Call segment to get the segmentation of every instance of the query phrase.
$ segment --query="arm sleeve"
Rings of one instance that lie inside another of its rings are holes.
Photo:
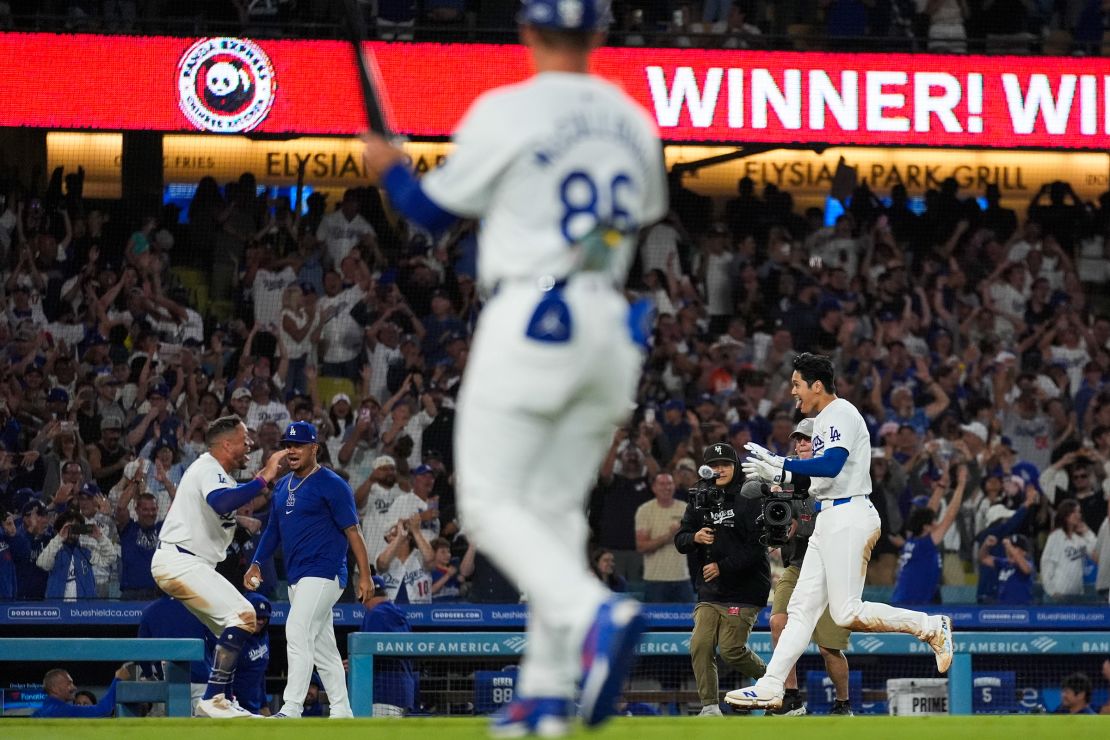
[[[808,476],[829,478],[836,477],[842,470],[849,456],[847,449],[842,447],[827,448],[820,456],[809,459],[787,459],[784,465],[785,470],[792,473],[797,473]]]
[[[355,506],[354,495],[350,486],[340,480],[335,480],[326,489],[326,499],[330,508],[333,521],[341,531],[345,530],[350,527],[358,525],[359,521]]]
[[[518,155],[518,135],[511,127],[512,116],[506,114],[506,100],[502,91],[484,95],[475,102],[464,117],[453,137],[456,148],[442,166],[428,173],[422,180],[422,189],[428,198],[444,210],[464,217],[480,217],[485,213],[495,190],[492,184]]]
[[[272,557],[281,541],[280,529],[277,522],[278,518],[271,503],[269,507],[270,511],[266,526],[259,540],[254,556],[252,560],[252,564],[258,564]]]
[[[980,543],[985,540],[987,536],[994,535],[1000,540],[1005,538],[1016,532],[1021,526],[1025,520],[1029,512],[1029,508],[1023,505],[1016,510],[1015,513],[1002,523],[985,529],[976,535],[976,541]]]
[[[31,551],[29,542],[26,536],[23,532],[17,531],[15,536],[7,539],[12,552],[13,559],[18,562],[24,562],[29,560]]]
[[[393,206],[409,220],[436,234],[443,232],[458,220],[457,216],[436,204],[422,189],[420,183],[411,173],[405,163],[399,162],[386,172],[383,178],[383,184]]]
[[[682,519],[679,531],[674,535],[674,543],[677,550],[681,553],[686,554],[694,550],[697,545],[693,540],[694,536],[699,529],[695,520],[693,506],[688,504],[687,508]]]
[[[261,478],[255,478],[248,482],[232,488],[219,488],[206,494],[206,501],[216,512],[222,515],[232,512],[250,501],[263,491],[265,486]]]
[[[53,568],[58,553],[62,545],[62,539],[58,536],[54,536],[36,559],[36,565],[41,569],[48,572]]]

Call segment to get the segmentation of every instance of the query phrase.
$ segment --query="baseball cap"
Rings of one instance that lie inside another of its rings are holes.
[[[289,442],[301,444],[317,443],[317,430],[314,425],[306,421],[295,421],[288,425],[281,439],[282,442]]]
[[[42,515],[46,515],[47,509],[46,505],[41,501],[37,500],[26,502],[22,508],[21,515],[26,516],[33,512]]]
[[[386,584],[384,580],[381,576],[373,575],[372,580],[374,587],[374,596],[386,596]]]
[[[64,388],[56,387],[51,389],[47,397],[47,402],[63,402],[68,404],[69,400],[69,394]]]
[[[988,438],[988,433],[985,425],[978,421],[974,421],[968,424],[964,424],[960,425],[961,432],[962,431],[973,435],[985,443]]]
[[[899,432],[899,426],[897,422],[891,421],[881,424],[878,435],[881,439],[889,434],[893,434]]]
[[[241,398],[251,398],[251,393],[250,389],[243,387],[238,387],[232,392],[231,399],[233,400],[237,400]]]
[[[1026,536],[1019,534],[1011,535],[1010,541],[1013,545],[1027,552],[1031,550],[1029,541]]]
[[[170,390],[167,384],[163,383],[157,383],[149,388],[147,395],[149,396],[156,395],[167,399]]]
[[[394,458],[388,455],[381,455],[374,460],[373,465],[373,469],[376,470],[383,467],[396,466],[396,463]]]
[[[113,415],[104,417],[101,423],[101,429],[123,429],[123,420],[119,416]]]
[[[680,411],[685,411],[685,403],[679,399],[671,399],[663,404],[662,409],[665,411],[676,409]]]
[[[987,514],[986,520],[989,526],[999,521],[1008,520],[1015,512],[999,502],[989,507]]]
[[[350,404],[350,397],[345,393],[340,392],[333,395],[332,400],[331,398],[330,406],[333,406],[342,401],[344,401]]]
[[[692,458],[686,457],[681,459],[676,463],[675,468],[676,470],[685,468],[686,469],[696,472],[698,467],[695,461]]]
[[[411,470],[411,475],[414,476],[426,474],[434,474],[434,470],[429,466],[425,464],[421,464]]]
[[[270,601],[263,595],[256,592],[249,592],[245,594],[246,599],[254,606],[256,617],[268,619],[272,618],[272,606]]]
[[[730,445],[723,443],[716,443],[705,448],[703,455],[703,464],[709,464],[715,462],[724,462],[739,466],[739,462],[736,450]]]
[[[871,453],[871,460],[877,460],[886,459],[886,451],[882,448],[872,448]]]
[[[85,482],[78,494],[80,496],[96,496],[101,494],[101,488],[94,482]]]
[[[608,0],[524,0],[523,7],[517,16],[518,24],[563,30],[582,31],[599,30],[607,27],[610,17]]]
[[[807,438],[812,438],[814,429],[814,420],[811,418],[805,418],[800,421],[791,435],[791,437],[798,436],[803,436]]]

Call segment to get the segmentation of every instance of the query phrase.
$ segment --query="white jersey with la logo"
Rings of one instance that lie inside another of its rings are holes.
[[[848,450],[848,458],[841,472],[833,478],[815,477],[811,479],[810,492],[815,498],[822,500],[869,494],[872,490],[870,472],[871,455],[870,436],[864,420],[856,408],[850,402],[838,397],[825,407],[814,419],[813,453],[814,457],[822,456],[828,449],[839,447]]]
[[[176,545],[214,565],[223,561],[234,534],[236,524],[234,511],[224,515],[218,514],[207,501],[208,494],[219,489],[232,488],[238,485],[210,453],[203,453],[185,472],[180,482],[173,502],[163,524],[160,535],[162,542]]]
[[[630,233],[661,218],[666,212],[665,170],[655,128],[645,111],[612,84],[585,74],[546,72],[521,83],[486,93],[472,107],[453,136],[457,147],[444,165],[423,178],[422,187],[434,203],[457,215],[484,218],[480,234],[479,277],[486,286],[512,278],[564,277],[574,270],[576,254],[568,247],[590,233],[599,223]],[[626,240],[607,268],[621,284],[633,256],[631,240]]]

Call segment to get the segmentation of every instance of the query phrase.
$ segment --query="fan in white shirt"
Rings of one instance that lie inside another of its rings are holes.
[[[325,253],[332,266],[337,268],[340,263],[355,246],[360,244],[371,245],[376,234],[373,228],[359,213],[357,196],[354,190],[346,190],[339,209],[324,216],[317,230],[316,237],[325,244]]]

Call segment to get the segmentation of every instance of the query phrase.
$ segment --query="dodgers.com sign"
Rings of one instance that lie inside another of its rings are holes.
[[[692,142],[1108,150],[1110,146],[1110,59],[740,51],[724,50],[603,48],[594,55],[593,71],[624,89],[649,112],[667,141]],[[255,40],[236,38],[155,38],[0,33],[0,125],[64,129],[235,132],[356,135],[366,127],[357,74],[348,44],[336,41]],[[527,51],[518,45],[366,43],[365,47],[387,120],[395,131],[417,137],[447,137],[476,97],[494,87],[524,80],[533,72]],[[72,74],[74,60],[81,60],[81,75]]]

